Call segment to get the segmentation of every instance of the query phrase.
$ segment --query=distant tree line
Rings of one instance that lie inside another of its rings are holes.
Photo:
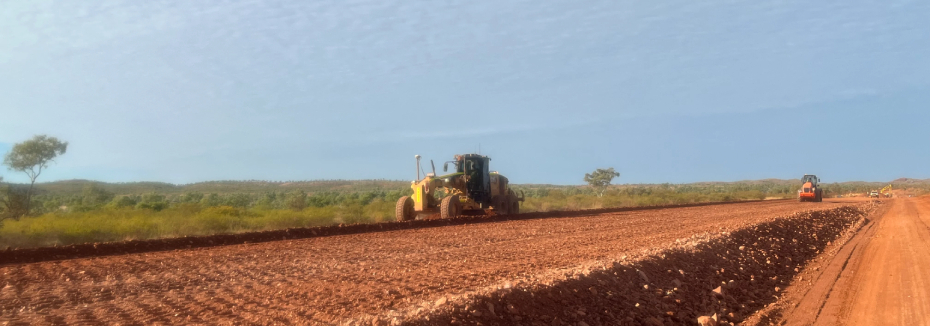
[[[168,208],[186,205],[196,205],[203,208],[210,207],[227,206],[240,209],[272,210],[279,209],[301,210],[307,207],[322,207],[354,204],[365,206],[376,200],[392,202],[411,192],[409,188],[349,192],[327,191],[310,194],[301,189],[286,191],[268,191],[257,193],[227,193],[223,194],[192,192],[172,195],[153,193],[118,195],[105,189],[101,184],[92,183],[85,186],[81,194],[67,195],[40,195],[35,198],[36,213],[46,213],[58,211],[67,212],[86,212],[99,209],[144,209],[158,211]]]

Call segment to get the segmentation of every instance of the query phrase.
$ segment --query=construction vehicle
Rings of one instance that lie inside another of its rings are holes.
[[[815,175],[804,175],[801,180],[804,182],[801,189],[798,192],[798,200],[801,202],[807,201],[818,202],[822,202],[823,198],[823,192],[819,185],[820,179]]]
[[[424,173],[424,178],[420,179],[422,169],[420,165],[420,156],[416,154],[417,166],[417,180],[410,183],[414,195],[401,197],[396,204],[395,213],[397,221],[405,221],[420,218],[448,218],[464,215],[503,215],[519,213],[520,202],[524,201],[524,196],[518,196],[509,186],[509,180],[497,172],[490,172],[489,167],[490,158],[477,154],[454,155],[454,161],[444,162],[443,171],[447,172],[451,162],[454,166],[454,172],[436,176],[435,165],[431,160],[432,173]]]
[[[888,185],[880,190],[880,192],[883,196],[887,198],[891,198],[893,194],[892,193],[892,185]]]

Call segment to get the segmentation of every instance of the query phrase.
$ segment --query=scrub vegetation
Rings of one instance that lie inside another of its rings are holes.
[[[352,223],[370,223],[394,220],[394,205],[399,197],[410,194],[409,182],[381,180],[344,181],[340,180],[288,182],[242,181],[223,181],[181,185],[149,182],[131,183],[104,183],[80,180],[36,184],[31,206],[32,215],[6,221],[0,229],[0,248],[35,247],[73,244],[243,232]],[[515,185],[516,191],[524,193],[526,198],[521,208],[521,212],[529,212],[695,203],[700,202],[795,198],[798,182],[791,180],[766,180],[727,183],[664,184],[654,185],[614,185],[601,189],[589,186]],[[828,196],[853,192],[865,192],[878,185],[870,183],[825,184]],[[929,182],[910,182],[910,187],[925,192]]]

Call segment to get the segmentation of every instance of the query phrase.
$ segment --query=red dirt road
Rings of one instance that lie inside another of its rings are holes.
[[[863,228],[858,235],[841,248],[809,291],[781,317],[780,324],[789,325],[930,325],[930,197],[894,199],[886,213],[870,225]]]
[[[883,218],[865,251],[859,270],[850,307],[848,325],[930,325],[930,203],[926,200],[901,199],[897,201],[892,209]]]
[[[184,250],[0,266],[0,323],[21,324],[113,324],[190,323],[213,324],[245,323],[264,324],[339,324],[364,315],[383,315],[392,311],[415,308],[438,299],[590,262],[664,246],[691,235],[749,224],[806,210],[836,208],[848,202],[800,203],[789,201],[762,202],[582,215],[574,217],[522,220],[360,234]],[[924,254],[929,238],[923,233]],[[914,286],[929,285],[925,278]],[[920,209],[930,209],[924,201]]]

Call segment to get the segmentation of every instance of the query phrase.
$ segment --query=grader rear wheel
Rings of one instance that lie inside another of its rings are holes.
[[[457,195],[454,195],[443,198],[440,205],[441,218],[452,218],[458,216],[461,212],[461,203]]]
[[[509,211],[509,214],[519,214],[520,206],[519,201],[516,201],[516,200],[512,202],[511,207]]]
[[[397,201],[395,209],[395,214],[397,221],[406,221],[413,220],[416,216],[413,199],[409,196],[403,196]]]

